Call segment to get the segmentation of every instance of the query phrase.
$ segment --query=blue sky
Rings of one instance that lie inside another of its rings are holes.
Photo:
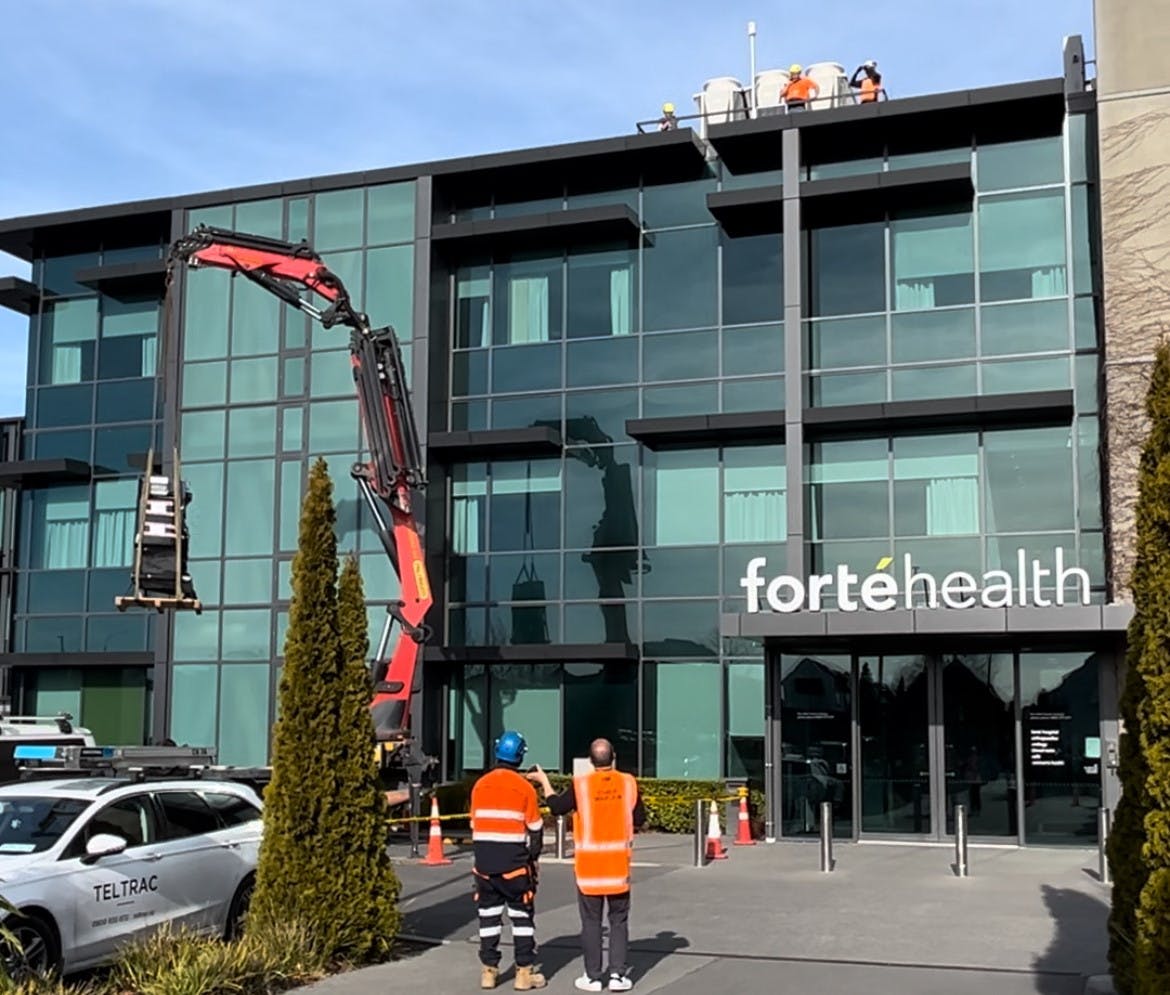
[[[14,125],[0,154],[0,219],[121,201],[630,133],[669,99],[683,112],[704,79],[725,75],[748,79],[747,21],[757,21],[758,69],[833,60],[851,70],[864,59],[876,58],[893,97],[1060,75],[1062,37],[1082,33],[1092,58],[1092,0],[899,0],[883,3],[762,4],[757,0],[594,0],[575,4],[536,0],[42,0],[22,6],[22,28],[4,40],[0,93]],[[0,416],[24,410],[27,319],[0,309]],[[27,265],[0,252],[0,275],[27,275]]]

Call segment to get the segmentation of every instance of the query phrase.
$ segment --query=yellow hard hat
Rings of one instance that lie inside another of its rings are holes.
[[[792,64],[789,69],[789,75],[799,75],[802,71],[802,66],[798,64]]]
[[[662,107],[663,113],[674,113],[675,109],[674,105],[670,102],[665,102]]]

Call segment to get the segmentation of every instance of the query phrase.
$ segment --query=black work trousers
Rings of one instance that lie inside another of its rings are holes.
[[[505,874],[485,876],[477,872],[475,876],[475,897],[479,919],[480,961],[487,966],[498,967],[501,957],[499,947],[505,911],[510,920],[517,966],[533,966],[536,948],[534,922],[535,883],[529,870],[522,868]]]
[[[585,972],[591,980],[605,980],[610,973],[624,974],[627,970],[628,934],[628,919],[630,904],[630,892],[607,895],[587,895],[578,891],[579,912],[582,926],[582,944]],[[603,972],[602,919],[606,906],[608,906],[609,944],[609,966],[607,972]]]

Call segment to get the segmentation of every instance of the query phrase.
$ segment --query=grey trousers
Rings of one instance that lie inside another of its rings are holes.
[[[578,891],[579,912],[582,925],[582,944],[585,972],[591,980],[603,980],[611,973],[624,974],[627,969],[628,933],[628,919],[630,903],[630,892],[610,895],[586,895]],[[603,971],[602,928],[602,916],[607,904],[610,933],[608,972]]]

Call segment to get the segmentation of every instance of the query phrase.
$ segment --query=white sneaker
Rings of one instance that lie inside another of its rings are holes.
[[[609,980],[608,985],[609,991],[622,992],[631,990],[633,986],[632,980],[627,976],[623,974],[611,974]]]
[[[590,992],[599,992],[603,990],[603,983],[599,980],[593,980],[589,978],[587,974],[583,975],[575,979],[575,986],[578,990]]]

